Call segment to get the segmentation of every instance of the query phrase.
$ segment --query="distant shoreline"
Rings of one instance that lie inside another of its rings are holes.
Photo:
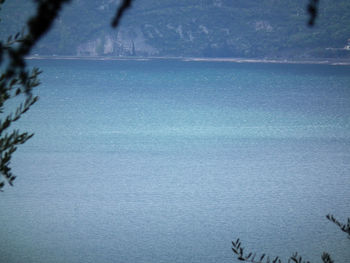
[[[304,60],[282,59],[266,59],[232,58],[213,58],[191,57],[114,57],[92,56],[37,56],[35,55],[26,57],[26,59],[31,60],[87,60],[118,61],[124,61],[129,60],[138,61],[161,60],[173,60],[193,62],[221,62],[244,63],[258,63],[281,64],[303,64],[338,65],[343,65],[347,66],[350,65],[350,60],[330,59],[316,59]]]

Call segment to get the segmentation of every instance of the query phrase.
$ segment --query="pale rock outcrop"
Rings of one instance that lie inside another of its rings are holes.
[[[123,29],[106,34],[103,38],[98,38],[79,45],[76,50],[76,56],[101,56],[105,55],[124,56],[135,56],[133,55],[152,56],[156,55],[160,52],[157,49],[146,43],[146,39],[141,29],[137,28],[126,28],[128,29]]]

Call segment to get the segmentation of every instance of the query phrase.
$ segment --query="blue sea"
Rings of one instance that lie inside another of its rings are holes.
[[[58,60],[31,60],[28,64],[42,68],[41,84],[35,91],[41,98],[17,124],[21,130],[34,132],[35,136],[16,152],[12,161],[13,173],[18,176],[13,187],[7,187],[0,195],[0,262],[15,263],[220,263],[238,262],[231,250],[231,241],[240,238],[246,251],[282,257],[284,263],[296,250],[306,261],[321,262],[321,253],[328,251],[336,262],[350,262],[350,239],[325,217],[329,212],[344,223],[350,215],[350,66],[217,62],[169,60]]]

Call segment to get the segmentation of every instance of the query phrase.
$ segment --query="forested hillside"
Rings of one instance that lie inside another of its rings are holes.
[[[41,55],[113,56],[181,56],[204,57],[286,58],[321,58],[326,57],[341,58],[350,57],[350,51],[344,49],[350,36],[350,2],[346,0],[321,0],[319,15],[316,25],[310,29],[307,25],[308,16],[306,10],[307,1],[283,0],[164,0],[135,0],[133,6],[124,17],[120,26],[117,30],[111,29],[110,22],[118,5],[119,0],[73,0],[71,4],[64,9],[54,28],[38,45],[34,53]],[[1,26],[1,35],[5,36],[18,30],[25,19],[31,12],[29,0],[12,0],[6,2],[1,13],[3,20]]]

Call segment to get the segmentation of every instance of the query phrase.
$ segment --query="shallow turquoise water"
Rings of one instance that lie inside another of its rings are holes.
[[[350,104],[350,66],[305,65],[243,64],[219,62],[187,62],[168,60],[130,61],[42,61],[30,62],[43,69],[42,84],[37,91],[41,99],[22,120],[19,126],[35,132],[35,137],[20,149],[13,160],[14,172],[19,175],[14,188],[8,188],[2,193],[0,218],[2,223],[0,252],[8,262],[233,262],[230,241],[240,236],[248,250],[286,257],[298,250],[307,260],[318,262],[323,251],[329,251],[338,262],[350,262],[350,240],[324,217],[331,212],[344,221],[350,214],[350,164],[350,132],[349,128]]]

